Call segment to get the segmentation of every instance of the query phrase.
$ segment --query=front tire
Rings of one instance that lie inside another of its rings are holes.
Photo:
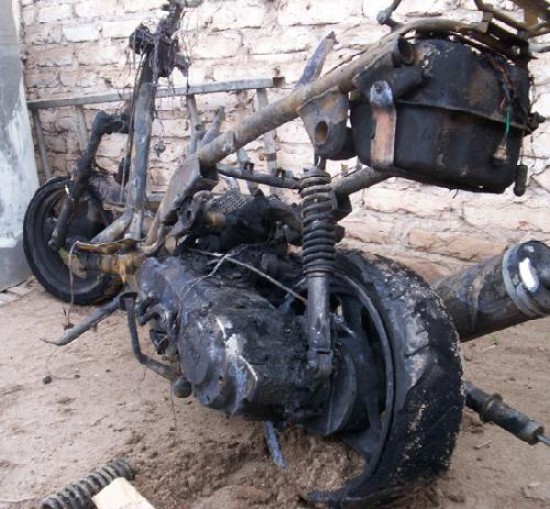
[[[68,268],[59,252],[54,251],[48,244],[64,199],[69,178],[65,177],[57,177],[50,180],[37,190],[26,211],[23,228],[23,245],[26,258],[33,273],[42,286],[52,295],[64,301],[82,305],[97,304],[110,298],[120,289],[121,281],[115,276],[90,271],[85,277],[71,276]],[[67,240],[64,249],[68,253],[75,241],[88,241],[105,228],[105,214],[98,199],[90,192],[85,192],[71,220],[67,234]]]

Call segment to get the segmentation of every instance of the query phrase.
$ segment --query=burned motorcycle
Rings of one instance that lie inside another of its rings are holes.
[[[412,271],[388,259],[336,249],[344,231],[338,222],[351,212],[350,194],[395,176],[453,189],[500,194],[513,184],[518,195],[526,191],[527,169],[518,162],[523,137],[534,131],[543,119],[530,110],[528,64],[532,56],[529,38],[549,31],[550,9],[547,1],[516,1],[529,12],[529,21],[518,21],[476,0],[483,21],[471,23],[434,18],[400,25],[391,18],[399,0],[378,17],[392,31],[348,63],[319,78],[327,44],[319,46],[294,91],[220,134],[219,122],[189,148],[159,203],[146,200],[145,188],[157,78],[169,76],[175,66],[185,71],[187,61],[178,54],[176,31],[186,3],[174,0],[154,33],[140,26],[131,37],[131,46],[143,59],[131,109],[119,115],[98,114],[90,141],[71,178],[51,180],[36,193],[25,218],[25,250],[36,277],[54,296],[83,305],[113,299],[54,344],[64,345],[117,309],[126,310],[133,349],[138,361],[170,380],[177,397],[195,396],[205,406],[267,422],[269,444],[277,457],[277,442],[272,426],[299,425],[315,435],[336,436],[364,457],[364,471],[336,491],[311,491],[310,500],[337,506],[361,506],[403,489],[415,481],[435,477],[448,467],[461,420],[464,403],[529,443],[548,442],[541,425],[462,380],[459,342],[550,313],[550,248],[536,241],[512,247],[505,254],[430,285]],[[299,177],[280,169],[271,174],[257,172],[245,156],[236,167],[220,162],[261,135],[300,116],[314,147],[315,163]],[[130,147],[115,179],[94,169],[94,158],[103,133],[128,132]],[[235,188],[220,192],[222,177],[299,191],[300,203],[292,204],[254,188],[250,194]],[[364,164],[348,175],[332,180],[325,162],[356,157]],[[163,362],[143,354],[138,338],[137,325],[149,325],[151,341]]]

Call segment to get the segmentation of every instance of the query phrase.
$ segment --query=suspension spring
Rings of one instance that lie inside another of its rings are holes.
[[[55,495],[45,498],[42,502],[41,509],[91,509],[95,507],[93,503],[92,498],[111,483],[115,479],[122,476],[128,480],[133,480],[135,476],[135,471],[125,459],[118,459],[109,463],[86,477],[75,483],[69,485],[64,488]]]
[[[332,272],[335,254],[336,228],[332,213],[333,205],[331,184],[331,176],[317,166],[307,170],[301,184],[300,195],[302,199],[303,237],[303,261],[305,274],[328,274]]]
[[[315,167],[306,171],[301,183],[300,194],[302,198],[303,239],[302,247],[303,253],[303,269],[306,276],[308,289],[307,318],[308,342],[308,365],[314,370],[318,378],[328,378],[332,371],[332,349],[330,319],[330,276],[334,268],[336,233],[336,226],[333,216],[333,194],[331,186],[331,176],[321,168]]]

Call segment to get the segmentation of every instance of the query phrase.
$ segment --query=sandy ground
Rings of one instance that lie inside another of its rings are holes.
[[[63,331],[64,307],[36,285],[26,297],[0,307],[0,507],[37,508],[42,498],[118,456],[125,456],[140,470],[134,484],[158,509],[253,508],[306,507],[300,496],[318,482],[331,483],[331,476],[349,474],[346,453],[340,446],[290,432],[283,439],[283,451],[292,465],[285,473],[274,467],[267,454],[261,424],[247,422],[203,408],[193,400],[172,400],[167,382],[145,370],[133,359],[122,313],[113,316],[70,346],[59,349],[41,342],[40,338],[54,338]],[[550,508],[550,449],[543,446],[529,446],[491,425],[483,425],[471,414],[467,412],[450,472],[432,487],[419,489],[391,506],[395,508],[470,508],[475,509]],[[464,368],[469,377],[489,391],[500,391],[509,401],[550,426],[550,319],[489,336],[464,348]],[[76,322],[90,311],[82,308],[73,310],[71,321]]]

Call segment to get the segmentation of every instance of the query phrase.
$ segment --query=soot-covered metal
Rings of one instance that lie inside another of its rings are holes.
[[[190,255],[179,259],[171,257],[164,260],[148,259],[137,273],[141,304],[141,321],[155,320],[154,332],[157,336],[161,331],[173,341],[179,353],[181,371],[192,386],[196,397],[206,406],[227,411],[232,414],[244,414],[250,417],[272,420],[297,420],[297,415],[303,410],[316,387],[312,374],[305,363],[307,342],[299,318],[292,314],[285,315],[254,289],[240,273],[247,270],[230,267],[221,269],[211,276],[212,267],[206,263],[210,260],[204,256]]]
[[[422,40],[410,47],[415,58],[394,68],[374,71],[366,70],[355,79],[361,93],[351,104],[351,119],[356,152],[363,163],[376,165],[372,159],[373,141],[380,126],[380,121],[376,122],[371,89],[381,83],[388,83],[393,93],[396,113],[395,152],[392,164],[402,175],[412,179],[446,187],[466,189],[472,191],[501,192],[516,181],[517,163],[523,136],[530,130],[529,101],[529,77],[527,69],[492,54],[478,52],[475,48],[443,38]]]

